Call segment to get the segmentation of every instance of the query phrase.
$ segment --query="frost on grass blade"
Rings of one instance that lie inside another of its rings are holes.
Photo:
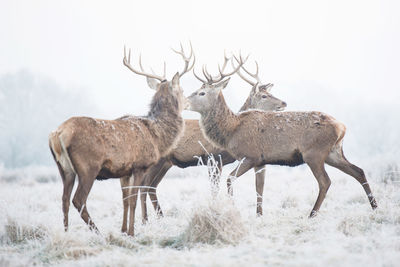
[[[226,198],[219,198],[213,201],[209,201],[206,205],[196,208],[193,213],[188,225],[182,235],[180,241],[181,245],[184,246],[191,247],[198,243],[213,244],[236,244],[246,235],[247,231],[241,217],[240,213],[231,200],[232,199]]]
[[[204,146],[199,140],[198,142],[208,156],[207,157],[207,164],[206,164],[208,172],[208,176],[210,183],[210,188],[212,197],[215,198],[217,195],[219,191],[219,186],[221,175],[222,167],[222,160],[221,155],[218,155],[218,159],[219,161],[216,160],[213,154],[208,152]],[[198,166],[205,166],[203,161],[201,157],[196,157],[198,160]]]
[[[218,162],[213,154],[209,153],[199,140],[199,143],[208,155],[207,161],[208,177],[210,181],[211,189],[212,199],[194,209],[190,215],[189,222],[184,231],[178,238],[173,241],[166,241],[164,245],[168,245],[176,247],[194,247],[197,243],[212,244],[236,244],[246,235],[247,230],[243,222],[239,211],[234,205],[231,198],[224,195],[217,197],[219,189],[219,183],[221,175],[222,163],[221,155]],[[201,157],[198,157],[199,161],[199,165],[204,165]]]
[[[43,227],[39,226],[26,225],[20,224],[16,221],[8,218],[8,222],[5,226],[5,236],[1,237],[8,243],[13,244],[17,244],[26,242],[30,240],[34,240],[43,239],[45,235],[45,231]]]

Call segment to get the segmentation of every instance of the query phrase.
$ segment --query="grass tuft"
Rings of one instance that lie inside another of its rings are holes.
[[[30,240],[34,240],[43,239],[45,236],[45,230],[40,226],[19,225],[15,220],[9,219],[5,227],[6,242],[9,243],[14,244],[18,244],[23,243]]]

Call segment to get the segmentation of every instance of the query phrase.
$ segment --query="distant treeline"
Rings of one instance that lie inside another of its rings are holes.
[[[56,82],[25,70],[16,73],[0,75],[0,162],[8,168],[13,168],[37,164],[50,164],[52,160],[50,152],[48,148],[48,137],[49,133],[70,116],[78,115],[82,115],[93,112],[93,106],[89,99],[84,93],[59,86]]]

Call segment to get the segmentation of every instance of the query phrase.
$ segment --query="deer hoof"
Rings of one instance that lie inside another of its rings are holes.
[[[313,210],[312,211],[309,216],[309,218],[312,218],[316,216],[317,215],[317,211]]]

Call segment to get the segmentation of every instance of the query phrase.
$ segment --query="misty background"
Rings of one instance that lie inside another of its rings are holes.
[[[111,119],[127,114],[146,115],[153,91],[148,88],[144,77],[133,74],[122,63],[124,45],[131,48],[135,67],[140,53],[145,67],[161,72],[163,60],[167,62],[167,79],[183,68],[183,61],[170,48],[179,48],[180,41],[187,50],[191,40],[196,56],[196,72],[206,63],[210,71],[216,72],[218,63],[222,63],[224,51],[251,55],[246,66],[254,71],[254,60],[258,60],[262,81],[275,83],[272,93],[288,103],[287,110],[311,111],[316,110],[326,112],[346,124],[347,132],[344,143],[345,154],[353,162],[368,170],[393,164],[400,164],[400,109],[398,103],[400,99],[400,31],[399,2],[384,0],[326,1],[174,1],[8,1],[0,1],[0,163],[8,169],[32,165],[54,165],[48,146],[48,134],[69,117],[79,115]],[[234,76],[224,92],[228,105],[235,111],[242,105],[250,90],[249,85]],[[201,86],[191,73],[180,79],[186,96]],[[199,118],[196,113],[185,111],[184,118]]]

